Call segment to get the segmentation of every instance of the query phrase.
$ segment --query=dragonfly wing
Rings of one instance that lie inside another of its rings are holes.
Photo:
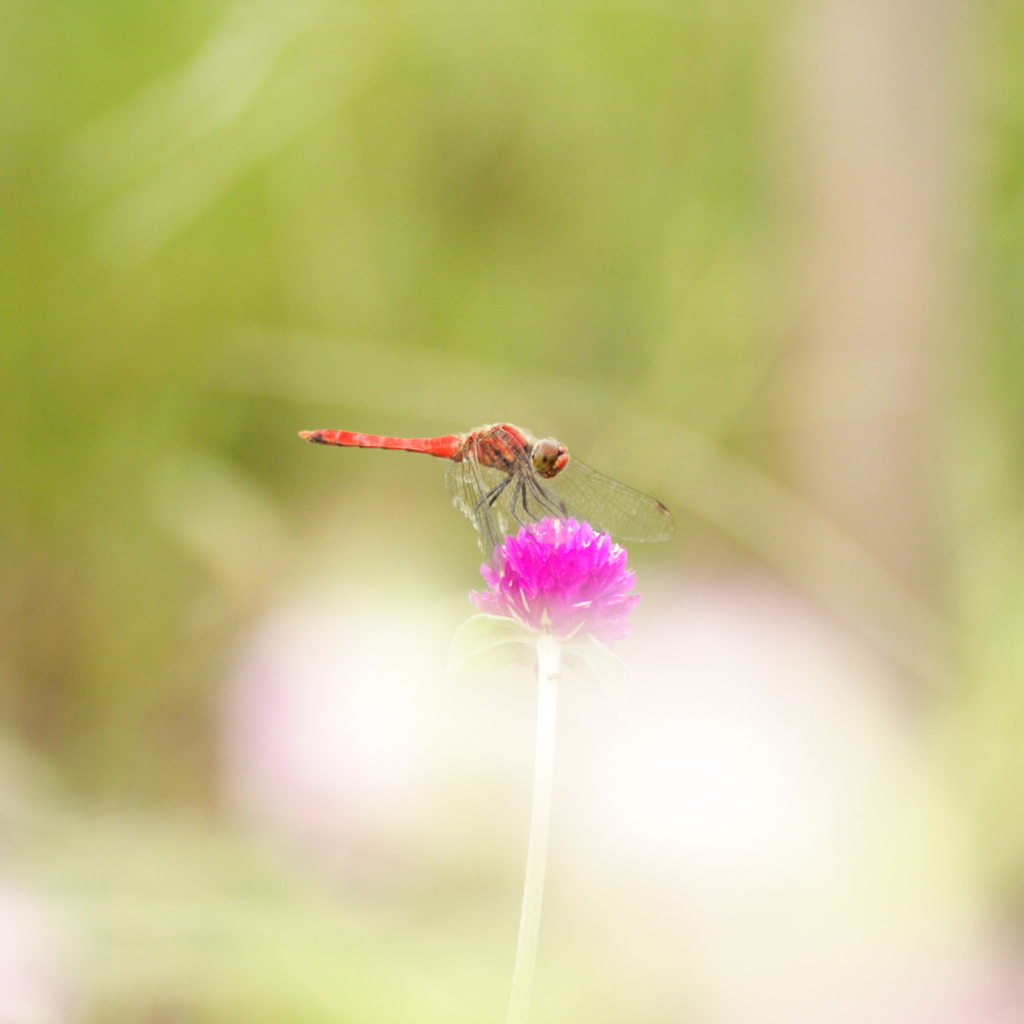
[[[561,501],[571,516],[588,522],[598,530],[612,534],[617,539],[635,541],[666,541],[672,534],[674,525],[671,513],[658,501],[626,485],[603,475],[575,459],[571,459],[563,471],[553,478],[539,481],[543,489]]]
[[[480,535],[480,545],[488,556],[506,535],[515,533],[522,526],[550,517],[576,517],[622,540],[651,541],[668,539],[673,529],[671,513],[657,501],[572,459],[560,474],[547,480],[538,476],[518,440],[500,427],[471,436],[453,458],[447,474],[447,487],[453,503],[470,518]]]
[[[522,526],[537,522],[546,517],[566,517],[568,513],[563,503],[541,487],[528,457],[516,440],[505,431],[497,430],[469,441],[459,458],[452,461],[447,474],[448,491],[453,503],[468,516],[480,532],[480,545],[488,555],[505,535],[514,534]]]
[[[508,475],[480,465],[476,460],[468,458],[450,463],[446,477],[447,490],[454,505],[467,516],[479,532],[479,544],[488,557],[495,546],[500,543],[503,532],[493,508],[487,497]]]
[[[517,532],[520,526],[536,521],[551,512],[534,515],[524,512],[524,501],[528,480],[534,474],[528,458],[516,439],[507,432],[498,428],[468,441],[457,458],[452,461],[447,476],[448,491],[453,503],[469,517],[479,531],[481,548],[489,555],[505,535]]]

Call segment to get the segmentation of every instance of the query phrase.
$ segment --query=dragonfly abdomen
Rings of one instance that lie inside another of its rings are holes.
[[[458,450],[463,441],[463,437],[459,435],[448,435],[430,438],[400,438],[327,429],[329,430],[301,431],[300,436],[314,443],[342,446],[351,446],[367,448],[378,448],[423,453],[442,458],[452,458]]]

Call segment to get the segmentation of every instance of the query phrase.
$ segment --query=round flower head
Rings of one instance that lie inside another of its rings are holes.
[[[641,598],[630,594],[634,584],[634,574],[626,568],[627,551],[613,543],[609,535],[595,532],[589,524],[570,519],[549,519],[523,527],[496,549],[491,565],[483,564],[480,570],[491,592],[471,592],[472,602],[484,612],[514,618],[534,628],[546,630],[562,641],[588,633],[605,643],[626,637],[630,630],[628,615]]]

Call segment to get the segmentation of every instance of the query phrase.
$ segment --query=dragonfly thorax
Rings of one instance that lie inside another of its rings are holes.
[[[543,478],[552,478],[562,471],[568,463],[569,455],[565,446],[550,437],[536,441],[531,452],[531,461],[535,471]]]

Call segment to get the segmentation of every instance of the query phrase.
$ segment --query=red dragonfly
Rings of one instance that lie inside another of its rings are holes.
[[[481,546],[488,556],[504,535],[515,532],[519,527],[549,517],[574,517],[622,540],[665,541],[673,531],[672,514],[658,501],[599,473],[570,456],[565,446],[551,438],[537,439],[523,429],[507,423],[481,427],[466,433],[427,438],[398,438],[334,430],[302,431],[300,436],[314,443],[419,452],[450,460],[445,483],[453,503],[470,518],[479,532]]]

